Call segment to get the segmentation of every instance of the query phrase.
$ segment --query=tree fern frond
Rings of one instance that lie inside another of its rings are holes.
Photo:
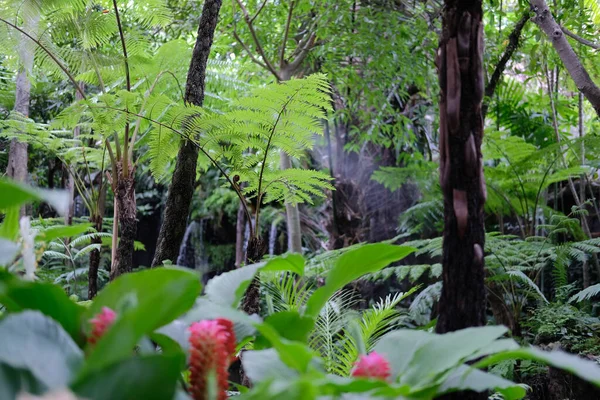
[[[574,295],[569,299],[569,302],[580,302],[591,299],[599,294],[600,294],[600,284],[597,284],[590,286]]]

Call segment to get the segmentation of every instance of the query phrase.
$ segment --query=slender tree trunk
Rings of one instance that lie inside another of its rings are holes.
[[[302,253],[302,235],[301,231],[299,207],[289,203],[285,203],[286,212],[286,216],[288,239],[288,251],[295,253]],[[281,170],[289,169],[292,167],[290,158],[283,150],[281,153]]]
[[[302,235],[300,221],[300,214],[298,206],[287,203],[285,204],[286,212],[286,218],[288,238],[288,251],[295,253],[302,253]],[[281,151],[280,156],[280,168],[283,170],[292,168],[291,159],[284,151]],[[287,81],[292,78],[294,71],[287,68],[282,68],[280,71],[280,81]]]
[[[19,113],[25,116],[29,116],[29,112],[31,83],[27,74],[32,71],[34,58],[34,46],[28,38],[22,37],[19,52],[21,64],[17,75],[15,97],[14,111]],[[27,180],[28,168],[28,147],[27,143],[12,139],[9,146],[9,154],[6,175],[17,181],[24,182]],[[29,33],[34,35],[38,25],[39,18],[33,18],[31,19],[26,19],[24,29]],[[21,214],[25,215],[25,208],[21,207]]]
[[[156,251],[151,266],[160,266],[164,260],[175,261],[180,245],[185,233],[189,211],[194,190],[198,152],[197,146],[185,139],[180,147],[175,168],[166,203],[164,215],[157,243]],[[206,68],[222,2],[221,0],[205,0],[199,24],[198,33],[188,73],[185,97],[185,102],[199,106],[203,106]]]
[[[135,187],[134,169],[132,165],[129,166],[129,175],[125,177],[121,163],[119,163],[118,168],[119,179],[116,185],[115,196],[118,211],[116,215],[119,225],[119,239],[117,249],[111,270],[110,279],[112,280],[125,273],[131,272],[133,265],[134,242],[137,230]]]
[[[92,299],[96,296],[98,289],[97,279],[101,256],[100,250],[93,250],[90,254],[88,277],[88,300]],[[97,207],[90,220],[94,225],[97,232],[102,232],[107,190],[107,185],[100,185],[97,202]],[[92,238],[92,243],[101,245],[102,241],[98,235]]]
[[[446,0],[443,23],[437,59],[441,91],[440,108],[440,173],[441,185],[444,193],[445,215],[443,267],[443,288],[439,309],[439,316],[436,329],[439,334],[485,324],[484,247],[484,231],[483,208],[486,197],[486,191],[482,165],[481,143],[483,135],[482,102],[484,92],[483,81],[483,29],[481,0]]]
[[[580,61],[577,55],[568,41],[561,27],[554,19],[545,1],[543,0],[531,0],[530,4],[535,16],[531,21],[535,22],[546,35],[554,47],[572,79],[578,88],[592,105],[598,115],[600,115],[600,89],[592,80],[587,71]]]
[[[70,205],[67,216],[65,218],[65,225],[71,225],[74,214],[74,206],[75,184],[75,178],[73,174],[69,171],[66,187],[66,189],[69,193]],[[80,134],[80,126],[76,126],[73,132],[74,139],[78,138]],[[76,101],[84,99],[82,95],[77,89],[75,92],[75,97]],[[84,91],[84,85],[82,82],[79,87]]]
[[[238,210],[236,222],[236,256],[235,267],[240,268],[244,261],[244,245],[245,235],[246,219],[244,209],[240,199],[240,204]]]

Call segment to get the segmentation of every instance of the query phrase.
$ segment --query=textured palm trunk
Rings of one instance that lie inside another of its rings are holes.
[[[483,48],[482,0],[467,1],[447,0],[437,59],[441,92],[440,107],[440,178],[444,195],[445,215],[443,270],[443,290],[440,302],[437,332],[443,333],[473,326],[485,325],[484,246],[484,231],[483,208],[487,196],[482,166],[481,142],[483,135],[483,122],[481,109],[484,90],[482,57]]]
[[[137,229],[136,210],[137,212],[135,193],[135,181],[133,167],[130,166],[128,176],[124,176],[121,164],[119,162],[118,169],[119,179],[114,189],[116,202],[118,210],[117,214],[119,230],[119,239],[117,249],[111,270],[110,279],[112,280],[125,273],[131,272],[133,265],[134,242]]]
[[[444,196],[443,288],[439,306],[439,314],[436,330],[439,334],[485,324],[486,295],[484,281],[484,216],[483,209],[486,197],[486,190],[482,165],[481,143],[483,135],[482,102],[484,93],[482,0],[446,0],[443,19],[443,30],[440,38],[437,60],[441,93],[440,102],[440,181]],[[445,399],[487,399],[487,394],[467,392],[448,395]]]
[[[184,236],[190,207],[194,190],[194,185],[198,155],[198,148],[186,139],[180,147],[175,168],[166,203],[163,220],[159,234],[155,254],[151,266],[161,266],[164,260],[175,261],[178,254],[179,248]],[[204,100],[205,78],[206,68],[222,2],[221,0],[205,0],[199,24],[198,33],[187,78],[185,101],[193,105],[202,106]]]

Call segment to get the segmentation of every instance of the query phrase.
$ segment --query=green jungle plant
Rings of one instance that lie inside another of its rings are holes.
[[[413,248],[382,243],[365,245],[348,251],[338,258],[326,277],[324,285],[293,302],[300,307],[282,309],[262,318],[236,310],[243,295],[256,273],[304,276],[305,262],[302,256],[294,254],[273,258],[268,261],[225,273],[209,281],[201,298],[200,277],[193,271],[174,268],[159,268],[125,275],[106,286],[86,308],[75,303],[59,288],[53,284],[27,281],[5,270],[0,271],[0,302],[5,308],[0,328],[3,340],[0,346],[0,387],[2,398],[14,398],[22,391],[40,395],[52,391],[68,391],[87,399],[179,399],[190,398],[186,391],[186,329],[192,322],[220,318],[233,322],[239,347],[251,342],[253,349],[241,352],[242,365],[255,386],[239,398],[273,399],[282,397],[307,399],[328,397],[349,398],[409,398],[431,399],[441,394],[459,390],[497,390],[507,399],[522,399],[527,392],[524,387],[478,369],[509,359],[530,359],[564,369],[600,386],[600,368],[593,363],[562,352],[545,352],[532,348],[521,348],[512,339],[503,339],[506,328],[493,326],[468,329],[440,336],[423,331],[407,330],[391,330],[388,321],[396,316],[393,306],[403,295],[388,299],[362,314],[357,325],[361,333],[354,337],[350,323],[347,338],[339,341],[346,350],[348,342],[360,338],[355,344],[358,355],[372,350],[389,363],[390,378],[385,380],[348,377],[348,370],[330,369],[339,375],[328,373],[324,358],[329,356],[311,348],[311,333],[329,330],[315,327],[326,322],[329,307],[339,304],[334,295],[347,284],[367,273],[376,272],[413,252]],[[14,208],[35,197],[37,192],[2,180],[11,203],[4,201],[0,206]],[[206,389],[220,397],[214,378],[208,376]],[[110,316],[105,325],[97,325],[103,316]],[[474,366],[466,366],[468,360],[479,360]],[[193,392],[194,398],[211,398],[198,393]]]

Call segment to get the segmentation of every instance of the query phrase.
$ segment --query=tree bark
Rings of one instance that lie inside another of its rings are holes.
[[[98,287],[97,283],[98,273],[101,258],[101,254],[100,250],[93,250],[90,254],[88,277],[88,300],[92,300],[96,295],[98,291]],[[90,222],[92,222],[97,232],[102,232],[107,190],[107,186],[101,183],[98,194],[97,207],[94,213],[90,218]],[[101,245],[102,241],[98,235],[92,238],[92,243]]]
[[[543,0],[530,0],[531,8],[536,15],[531,20],[536,23],[549,39],[576,85],[593,107],[597,114],[600,116],[600,89],[592,80],[587,71],[580,61],[577,55],[568,41],[561,27],[554,19],[545,1]]]
[[[152,263],[153,267],[161,265],[164,260],[175,261],[180,245],[185,233],[189,211],[194,190],[194,185],[198,155],[198,148],[188,140],[184,140],[180,147],[166,203],[164,215],[157,243],[156,251]],[[206,66],[212,44],[222,2],[221,0],[205,0],[199,24],[198,32],[187,79],[185,98],[186,103],[202,106],[204,98]]]
[[[244,261],[244,244],[245,236],[246,218],[243,206],[240,199],[240,204],[238,210],[236,222],[236,256],[235,267],[240,268]]]
[[[299,207],[289,203],[285,203],[288,240],[288,251],[294,253],[302,253],[302,235],[301,231]],[[290,158],[283,150],[280,155],[281,159],[281,170],[289,169],[292,167]]]
[[[32,44],[27,37],[23,37],[20,44],[19,53],[21,65],[17,75],[15,97],[14,111],[28,117],[30,108],[30,99],[31,83],[27,74],[33,69],[34,53],[34,49]],[[12,139],[9,146],[9,154],[6,175],[17,181],[26,182],[28,171],[28,144],[17,140],[18,139]],[[38,24],[39,18],[26,18],[24,29],[34,36]],[[21,214],[24,214],[25,208],[21,207]]]
[[[443,19],[443,30],[440,38],[437,60],[441,93],[440,104],[440,181],[444,196],[443,279],[443,286],[436,329],[439,334],[485,324],[486,295],[484,281],[484,227],[483,210],[486,194],[482,163],[481,144],[483,133],[482,102],[484,94],[483,63],[484,38],[482,16],[482,0],[446,0]],[[462,392],[444,396],[445,399],[487,399],[487,393]]]
[[[466,1],[446,0],[446,4],[437,60],[441,92],[440,105],[440,176],[444,197],[445,215],[443,267],[443,288],[439,309],[439,317],[436,329],[439,334],[485,324],[484,247],[484,231],[483,208],[486,197],[486,191],[482,165],[481,143],[483,135],[482,102],[484,92],[483,81],[483,38],[482,1],[472,0]]]
[[[117,215],[119,226],[119,239],[117,249],[111,270],[110,277],[111,281],[125,273],[131,272],[133,265],[134,242],[137,229],[136,211],[137,212],[135,193],[135,182],[133,166],[129,165],[129,176],[124,176],[122,164],[119,161],[118,166],[119,178],[114,191],[118,211]]]

